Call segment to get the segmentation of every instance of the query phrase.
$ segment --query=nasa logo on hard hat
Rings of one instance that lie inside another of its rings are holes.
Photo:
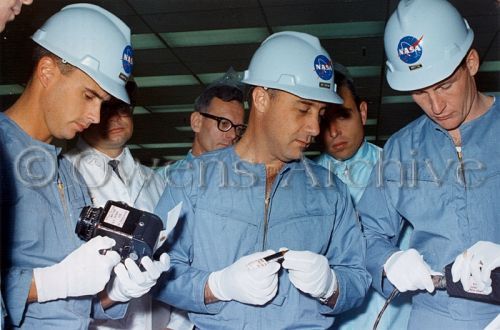
[[[127,45],[123,51],[122,58],[122,65],[124,70],[126,74],[131,74],[133,66],[133,50],[131,46],[129,45]]]
[[[323,55],[319,55],[315,58],[314,63],[314,69],[317,75],[323,80],[329,80],[333,77],[332,63],[330,59]]]
[[[406,36],[399,40],[397,49],[398,55],[403,62],[408,64],[412,64],[418,61],[421,57],[423,52],[422,43],[423,35],[418,39],[412,36]]]

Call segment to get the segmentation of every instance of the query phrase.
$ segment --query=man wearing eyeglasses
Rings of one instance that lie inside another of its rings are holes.
[[[192,148],[185,158],[170,165],[158,168],[157,172],[162,179],[165,187],[171,186],[182,185],[183,183],[181,178],[184,172],[190,169],[189,163],[193,158],[201,155],[207,152],[223,148],[230,146],[239,140],[245,131],[246,127],[244,123],[243,91],[233,81],[231,69],[227,74],[218,81],[207,87],[197,98],[194,106],[195,110],[191,115],[190,120],[191,128],[195,134]],[[184,311],[172,309],[169,322],[167,326],[168,329],[191,329],[193,326]],[[164,307],[153,302],[154,307],[160,310]]]
[[[208,86],[196,100],[194,106],[195,110],[191,115],[190,120],[191,128],[195,134],[192,148],[188,153],[186,158],[171,165],[159,168],[157,171],[164,181],[165,186],[179,184],[177,178],[183,170],[187,169],[185,165],[193,158],[207,152],[230,146],[239,140],[245,131],[246,127],[244,123],[243,91],[240,88],[232,84],[224,84],[217,83]]]
[[[243,92],[237,87],[226,85],[216,85],[214,86],[209,86],[197,99],[195,103],[195,111],[191,115],[191,126],[195,134],[194,140],[191,152],[194,156],[198,156],[206,152],[226,147],[231,145],[241,137],[247,127],[244,123]]]
[[[118,100],[114,99],[102,105],[100,123],[92,125],[82,133],[77,143],[77,147],[65,155],[82,175],[89,190],[94,207],[103,207],[108,200],[117,200],[139,209],[152,212],[162,192],[162,186],[160,178],[149,168],[135,161],[126,145],[133,132],[132,106]],[[151,306],[151,296],[147,294],[131,300],[127,313],[124,318],[117,320],[95,320],[90,325],[90,329],[153,329]],[[133,95],[137,85],[130,80],[127,84],[127,90],[133,103]],[[135,263],[127,264],[127,267],[134,267]],[[111,293],[110,298],[114,297]]]

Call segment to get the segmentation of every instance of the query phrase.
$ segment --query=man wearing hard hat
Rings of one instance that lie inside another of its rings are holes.
[[[14,328],[77,329],[87,328],[91,317],[98,318],[121,317],[126,310],[126,304],[114,304],[113,297],[119,297],[121,302],[148,292],[166,265],[155,262],[143,264],[145,271],[142,276],[129,276],[141,271],[137,268],[124,270],[117,252],[99,253],[114,246],[116,241],[107,237],[98,236],[85,243],[78,238],[74,231],[81,209],[91,203],[86,187],[70,162],[60,155],[61,149],[49,144],[53,138],[70,139],[93,123],[99,123],[101,104],[113,96],[128,103],[129,99],[124,86],[132,70],[133,55],[130,43],[130,30],[120,19],[100,7],[87,4],[75,4],[66,7],[51,17],[31,38],[36,42],[34,57],[35,63],[31,78],[19,99],[0,116],[0,143],[3,147],[1,185],[4,189],[1,204],[2,219],[3,289],[8,314],[7,323]],[[108,284],[114,266],[120,265],[120,275]],[[95,295],[102,291],[98,299]]]
[[[298,327],[309,329],[327,328],[334,323],[334,315],[360,304],[370,283],[370,278],[364,267],[364,242],[346,186],[325,169],[304,157],[303,152],[319,132],[319,121],[329,103],[342,103],[342,99],[334,92],[332,61],[315,36],[296,32],[280,32],[267,38],[253,56],[243,82],[251,86],[250,99],[251,108],[247,131],[236,145],[213,152],[206,153],[192,160],[192,171],[186,171],[182,187],[173,187],[165,191],[155,211],[160,216],[164,216],[171,207],[183,200],[181,217],[184,221],[170,252],[173,268],[172,276],[158,295],[160,299],[189,312],[190,318],[198,329],[282,329]],[[282,248],[288,251],[275,259],[263,260]]]
[[[384,37],[387,60],[387,81],[394,90],[409,92],[425,114],[395,134],[385,145],[380,171],[376,171],[358,206],[367,241],[367,268],[372,273],[374,288],[388,295],[394,288],[401,292],[410,291],[414,294],[408,329],[481,329],[500,313],[500,305],[461,298],[452,298],[445,290],[435,290],[431,275],[439,275],[447,265],[453,264],[446,285],[460,284],[466,292],[487,296],[492,290],[490,275],[492,269],[500,266],[500,205],[496,199],[500,190],[500,152],[498,146],[498,133],[500,129],[500,107],[495,98],[478,92],[474,78],[480,63],[477,51],[471,47],[474,35],[467,22],[451,4],[444,0],[405,0],[400,2],[387,24]],[[396,244],[404,220],[414,228],[409,249],[401,251]]]

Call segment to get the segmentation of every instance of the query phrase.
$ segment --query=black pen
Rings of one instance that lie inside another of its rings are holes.
[[[270,262],[274,261],[281,262],[284,260],[284,254],[290,250],[283,250],[276,253],[275,253],[263,258],[266,262]]]
[[[281,263],[284,259],[284,254],[289,251],[287,250],[283,250],[260,259],[255,260],[249,263],[248,266],[249,269],[253,269],[263,267],[267,265],[270,262],[277,261],[275,262]]]

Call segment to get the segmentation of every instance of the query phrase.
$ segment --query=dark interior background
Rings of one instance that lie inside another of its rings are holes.
[[[385,23],[398,4],[396,0],[104,0],[88,2],[102,6],[118,16],[131,27],[135,52],[134,76],[139,86],[137,107],[134,114],[135,132],[128,144],[136,158],[146,165],[161,164],[184,157],[191,145],[193,134],[189,127],[189,117],[195,99],[207,84],[223,75],[231,66],[239,74],[246,69],[252,55],[262,41],[271,33],[286,30],[307,32],[318,36],[334,61],[341,63],[350,69],[360,95],[369,100],[369,120],[366,129],[367,139],[382,146],[389,136],[422,113],[408,95],[391,90],[385,81],[384,70],[383,32]],[[28,38],[50,16],[64,6],[76,1],[48,0],[35,0],[33,5],[26,7],[14,22],[9,23],[0,37],[0,107],[3,111],[17,98],[30,75],[32,41]],[[499,18],[500,0],[450,0],[469,21],[475,33],[474,45],[479,52],[483,64],[476,78],[481,91],[500,96],[499,76],[500,66]],[[318,153],[318,145],[313,145],[307,154],[312,156]],[[74,142],[55,141],[64,147],[69,148]]]

